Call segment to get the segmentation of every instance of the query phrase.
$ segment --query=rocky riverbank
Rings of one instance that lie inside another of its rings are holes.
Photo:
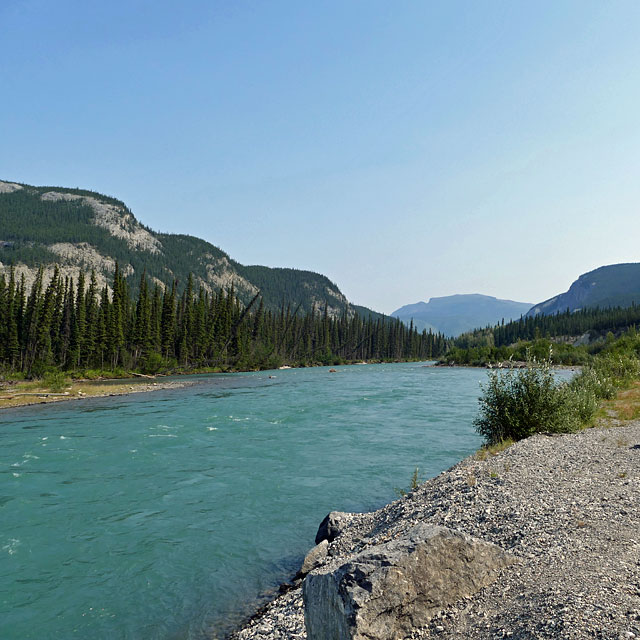
[[[473,594],[444,607],[425,624],[405,635],[410,638],[550,638],[640,638],[640,420],[619,427],[589,429],[576,434],[557,436],[536,435],[494,456],[472,456],[424,484],[409,495],[373,513],[351,515],[340,522],[339,534],[320,555],[320,562],[335,568],[345,564],[357,554],[378,548],[388,542],[404,538],[418,525],[442,526],[494,544],[511,554],[517,562],[501,570],[496,580]],[[234,640],[306,638],[301,580],[264,608],[260,614],[233,636]]]

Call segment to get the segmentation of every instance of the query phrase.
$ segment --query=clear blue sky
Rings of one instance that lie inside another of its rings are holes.
[[[210,241],[242,263],[310,269],[330,276],[351,300],[385,312],[433,296],[476,292],[535,303],[565,290],[579,274],[605,264],[640,261],[640,2],[574,1],[292,1],[284,2],[129,0],[2,0],[0,7],[0,178],[21,182],[89,188],[124,199],[141,221],[156,230],[194,234]]]

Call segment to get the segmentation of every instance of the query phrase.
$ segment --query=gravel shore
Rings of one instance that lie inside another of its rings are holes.
[[[590,638],[617,639],[640,638],[640,420],[616,427],[589,429],[576,434],[557,436],[537,435],[483,460],[473,455],[424,484],[404,498],[370,514],[354,514],[345,531],[329,546],[330,560],[345,559],[359,551],[403,534],[418,522],[442,525],[494,543],[518,557],[519,563],[505,570],[495,583],[444,611],[426,627],[414,630],[411,639],[441,638]],[[305,638],[301,586],[297,586],[271,602],[260,614],[233,636],[234,640]]]
[[[21,388],[14,389],[4,389],[0,394],[0,410],[17,408],[40,404],[56,403],[98,397],[120,396],[153,391],[184,388],[198,383],[194,381],[166,381],[152,382],[129,379],[116,380],[90,381],[76,380],[62,393],[53,393],[44,387],[37,391],[30,391],[25,394]]]

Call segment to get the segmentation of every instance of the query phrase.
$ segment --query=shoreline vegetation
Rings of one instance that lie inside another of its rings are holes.
[[[504,441],[517,441],[538,433],[570,433],[592,426],[601,414],[602,403],[614,399],[621,391],[631,389],[640,379],[640,339],[635,330],[608,344],[609,348],[592,357],[570,381],[557,381],[553,375],[552,348],[547,359],[538,360],[527,351],[526,367],[522,368],[494,368],[489,372],[487,384],[482,385],[482,394],[479,400],[479,413],[474,422],[477,431],[484,439],[487,446],[498,445]]]
[[[628,342],[633,342],[636,336],[636,326],[640,324],[640,306],[633,306],[601,309],[597,308],[531,317],[523,317],[518,320],[468,332],[448,341],[446,351],[438,358],[439,364],[491,367],[525,366],[528,359],[534,358],[538,360],[549,359],[554,366],[581,366],[589,363],[594,356],[626,349],[623,338]]]
[[[320,302],[307,314],[283,302],[278,309],[266,307],[259,291],[249,300],[243,300],[233,287],[215,292],[196,286],[191,276],[186,283],[159,283],[142,274],[134,297],[124,275],[116,263],[112,284],[99,289],[95,272],[87,278],[82,272],[76,282],[56,269],[48,282],[41,268],[29,289],[11,268],[8,278],[0,275],[0,383],[41,378],[61,372],[70,378],[122,377],[193,372],[240,371],[277,369],[281,366],[341,365],[356,361],[417,361],[433,359],[443,364],[482,366],[523,366],[527,358],[550,359],[554,366],[584,366],[599,354],[615,351],[620,338],[635,339],[635,324],[640,321],[640,307],[586,310],[531,317],[468,332],[454,339],[406,325],[398,319],[374,314],[360,314],[349,306],[341,313]]]

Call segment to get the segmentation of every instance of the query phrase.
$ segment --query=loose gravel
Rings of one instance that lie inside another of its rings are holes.
[[[578,638],[629,639],[640,636],[640,420],[620,427],[589,429],[573,435],[537,435],[483,460],[473,455],[424,484],[404,498],[372,513],[355,514],[345,530],[329,547],[331,561],[345,559],[364,548],[398,537],[418,522],[443,525],[495,543],[518,557],[519,563],[505,570],[496,582],[472,596],[442,611],[427,627],[414,630],[410,639]],[[299,584],[267,605],[259,615],[233,636],[234,640],[306,638],[301,591]]]

